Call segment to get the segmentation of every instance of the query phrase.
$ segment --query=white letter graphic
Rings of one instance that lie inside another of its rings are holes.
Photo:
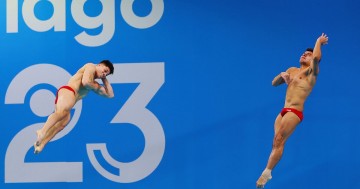
[[[49,2],[53,5],[54,9],[53,15],[50,19],[43,21],[35,17],[34,10],[35,5],[40,1],[38,0],[25,0],[22,7],[23,17],[25,22],[29,27],[35,31],[42,32],[47,31],[53,28],[54,28],[55,31],[65,31],[66,26],[65,22],[66,18],[65,4],[65,0],[49,0]]]
[[[6,3],[6,10],[7,28],[7,33],[17,33],[18,31],[18,0],[7,0]]]
[[[77,1],[72,1],[71,10],[74,20],[81,26],[88,29],[94,29],[100,27],[102,24],[102,31],[99,35],[93,36],[88,34],[84,31],[79,34],[75,38],[80,44],[91,47],[100,46],[108,42],[112,38],[115,31],[115,7],[114,9],[115,4],[114,0],[100,0],[103,8],[101,14],[96,17],[89,17],[85,14],[83,9],[84,5],[87,0],[75,0]]]
[[[133,27],[141,29],[145,29],[151,27],[157,23],[161,18],[164,11],[164,4],[163,0],[151,0],[152,5],[152,9],[149,15],[144,17],[140,17],[136,15],[135,14],[132,7],[134,0],[122,0],[121,3],[121,12],[124,19],[127,23]]]

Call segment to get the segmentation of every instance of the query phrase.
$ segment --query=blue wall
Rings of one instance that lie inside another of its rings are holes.
[[[307,47],[312,47],[322,31],[329,35],[329,44],[324,46],[318,81],[305,106],[304,120],[287,142],[283,159],[273,172],[273,179],[268,183],[267,188],[323,188],[334,189],[356,187],[360,184],[358,177],[360,165],[358,106],[360,107],[358,83],[360,33],[360,3],[353,1],[261,1],[233,0],[213,1],[191,0],[171,1],[153,0],[153,6],[149,0],[134,1],[132,12],[139,16],[140,22],[133,18],[127,18],[124,12],[131,10],[125,3],[131,4],[131,0],[88,0],[82,7],[81,1],[51,1],[42,0],[32,6],[31,1],[8,0],[0,2],[1,62],[0,112],[1,116],[0,159],[0,188],[100,188],[171,188],[175,189],[194,188],[255,188],[255,182],[265,166],[270,151],[273,134],[273,121],[283,105],[286,86],[272,87],[271,82],[274,76],[292,66],[298,66],[299,57]],[[97,62],[109,58],[116,66],[114,75],[108,77],[114,86],[115,98],[107,99],[91,94],[74,107],[72,124],[59,135],[59,139],[49,143],[41,154],[34,156],[32,145],[36,138],[35,130],[41,126],[53,109],[54,92],[59,87],[86,62]],[[90,146],[98,143],[106,144],[108,156],[97,150],[92,153]],[[84,31],[90,36],[82,40],[75,37]],[[104,156],[115,158],[112,166]],[[91,160],[91,153],[95,156],[99,166]],[[93,17],[102,14],[97,21]],[[50,19],[56,20],[51,26]]]

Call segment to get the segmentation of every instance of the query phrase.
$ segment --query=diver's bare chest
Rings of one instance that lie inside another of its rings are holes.
[[[292,80],[301,80],[306,79],[310,72],[309,68],[302,70],[299,69],[298,71],[293,71],[295,72],[291,73],[291,76]]]

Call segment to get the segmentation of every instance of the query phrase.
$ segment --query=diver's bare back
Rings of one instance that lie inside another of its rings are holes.
[[[310,67],[306,67],[308,68],[302,69],[298,68],[289,73],[291,78],[291,82],[289,83],[287,88],[286,95],[285,107],[294,108],[300,111],[303,111],[304,102],[312,90],[312,89],[315,84],[316,80],[316,76],[312,73],[312,69]]]

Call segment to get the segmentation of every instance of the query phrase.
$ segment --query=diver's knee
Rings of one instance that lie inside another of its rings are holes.
[[[70,112],[68,111],[58,111],[54,112],[58,115],[58,117],[62,118],[62,119],[68,116],[69,114],[70,116]]]
[[[278,134],[275,135],[273,143],[273,147],[276,148],[283,148],[284,146],[284,144],[285,140],[283,135],[278,133]]]

